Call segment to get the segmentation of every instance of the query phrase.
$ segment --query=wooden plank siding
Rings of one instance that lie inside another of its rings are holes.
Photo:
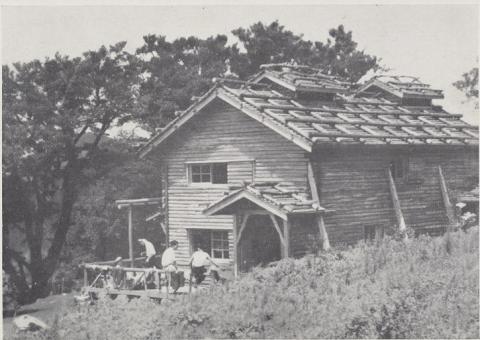
[[[421,231],[440,231],[449,223],[442,201],[438,166],[442,167],[449,191],[471,189],[478,184],[478,149],[474,148],[392,148],[388,150],[384,148],[352,147],[318,150],[314,154],[314,168],[322,206],[336,212],[325,217],[326,227],[332,243],[353,243],[364,238],[364,227],[368,225],[389,227],[396,224],[386,171],[391,161],[398,157],[408,157],[408,169],[407,178],[395,180],[402,211],[407,225]]]
[[[203,109],[201,113],[186,124],[157,151],[152,153],[160,162],[168,165],[168,206],[170,239],[179,241],[178,257],[180,265],[185,265],[190,255],[187,230],[191,228],[229,230],[230,258],[233,262],[233,235],[232,231],[233,216],[205,216],[201,213],[206,207],[223,196],[227,192],[230,185],[239,185],[244,181],[251,182],[278,181],[291,183],[302,188],[306,188],[306,172],[307,160],[304,150],[248,116],[217,99]],[[228,160],[228,185],[206,185],[189,184],[187,170],[189,162],[219,162]]]

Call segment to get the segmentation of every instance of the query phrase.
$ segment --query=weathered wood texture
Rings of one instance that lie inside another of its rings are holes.
[[[301,257],[307,254],[322,250],[321,243],[321,238],[318,226],[313,214],[309,216],[297,216],[291,219],[290,238],[290,256],[297,258]]]
[[[202,113],[181,128],[155,155],[164,164],[168,164],[168,210],[170,238],[180,242],[178,254],[180,264],[186,264],[190,254],[187,233],[187,228],[214,229],[229,230],[230,250],[230,257],[233,261],[233,237],[232,230],[233,220],[232,216],[205,216],[201,213],[208,205],[222,197],[230,185],[237,185],[244,181],[251,182],[253,175],[256,182],[273,181],[289,182],[306,189],[306,173],[307,161],[303,149],[237,110],[233,109],[217,99],[204,109]],[[207,162],[230,160],[228,170],[229,185],[194,185],[188,183],[187,172],[187,162]]]
[[[325,222],[330,239],[333,244],[341,242],[352,243],[363,238],[365,225],[394,226],[396,222],[386,171],[391,161],[400,156],[408,156],[409,170],[406,179],[396,180],[396,186],[400,203],[407,227],[412,227],[420,232],[433,231],[441,232],[448,223],[439,185],[438,166],[442,167],[446,182],[450,191],[472,188],[478,184],[478,148],[450,148],[446,147],[432,148],[418,148],[392,149],[351,147],[319,150],[314,153],[314,166],[321,203],[325,208],[335,210],[335,213],[325,217]]]
[[[451,203],[450,197],[449,196],[449,192],[446,181],[445,180],[441,166],[438,167],[439,177],[440,187],[444,206],[449,223],[449,227],[452,228],[454,227],[456,223],[455,220],[455,216],[454,209]]]
[[[397,224],[397,226],[398,230],[403,232],[406,230],[406,226],[398,195],[395,181],[392,176],[392,173],[390,168],[389,167],[386,171],[387,176],[389,181],[389,187],[393,206],[395,213]]]

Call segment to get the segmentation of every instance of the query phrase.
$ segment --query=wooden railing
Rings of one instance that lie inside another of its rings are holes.
[[[112,296],[120,295],[141,296],[146,296],[154,298],[168,298],[173,292],[170,291],[171,281],[170,275],[164,269],[151,268],[129,267],[124,267],[120,265],[123,262],[130,262],[129,258],[125,260],[116,260],[81,264],[80,266],[83,270],[84,289],[86,293],[98,293],[102,292]],[[134,273],[134,277],[138,272],[141,276],[135,278],[132,287],[127,287],[127,273]],[[147,280],[152,273],[154,275],[155,285],[154,289],[147,288]],[[113,273],[122,272],[122,281],[118,284],[114,279]],[[89,282],[89,271],[95,273],[93,281]],[[143,289],[135,289],[138,285],[143,280]],[[119,285],[113,286],[106,286],[106,284],[113,282]],[[135,258],[135,261],[145,260],[145,257]],[[98,287],[99,281],[103,281],[103,287]]]

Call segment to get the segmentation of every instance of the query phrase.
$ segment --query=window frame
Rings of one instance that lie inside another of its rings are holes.
[[[221,263],[226,262],[230,262],[232,259],[230,252],[229,230],[223,229],[215,229],[193,228],[188,228],[188,238],[190,253],[190,257],[194,251],[194,243],[193,241],[195,233],[208,233],[208,237],[210,242],[210,252],[208,252],[213,261]],[[214,236],[215,233],[222,234],[225,236],[220,238],[215,239],[217,241],[221,241],[221,248],[214,248]],[[214,257],[214,251],[216,250],[222,252],[222,257]],[[225,251],[226,253],[228,257],[225,257]],[[205,251],[207,249],[202,249]]]
[[[223,260],[230,260],[230,248],[228,236],[228,231],[220,230],[211,230],[210,232],[211,248],[211,253],[210,255],[212,259]],[[219,251],[222,253],[222,257],[215,257],[214,255],[215,251]],[[220,247],[214,247],[215,241],[219,241],[221,245]],[[219,234],[222,236],[216,238],[215,239],[215,234]],[[227,257],[225,257],[225,256],[225,251],[227,255]],[[225,245],[226,243],[226,247],[225,249]]]
[[[228,186],[229,182],[228,169],[229,162],[219,161],[217,162],[192,162],[186,163],[186,167],[187,179],[189,185],[196,186]],[[226,183],[213,183],[213,170],[215,164],[224,164],[226,167],[226,173],[225,175],[226,179]],[[209,168],[209,175],[210,181],[203,181],[197,182],[193,181],[193,176],[199,175],[201,179],[203,176],[207,176],[207,172],[202,172],[202,167],[206,166],[210,167]],[[196,166],[200,167],[200,171],[198,174],[194,174],[193,169]]]

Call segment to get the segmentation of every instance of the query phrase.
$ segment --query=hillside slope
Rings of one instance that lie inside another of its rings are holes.
[[[108,339],[233,338],[479,338],[479,289],[478,226],[465,233],[460,231],[452,234],[450,239],[444,236],[436,238],[422,237],[403,243],[389,238],[378,244],[360,244],[353,248],[295,260],[288,259],[271,268],[258,269],[236,281],[223,286],[214,286],[197,295],[159,304],[144,300],[128,302],[120,298],[114,301],[106,299],[93,306],[72,307],[67,314],[59,317],[52,330],[45,334],[30,335],[31,338],[52,339]],[[26,334],[19,334],[18,339],[24,339]]]

